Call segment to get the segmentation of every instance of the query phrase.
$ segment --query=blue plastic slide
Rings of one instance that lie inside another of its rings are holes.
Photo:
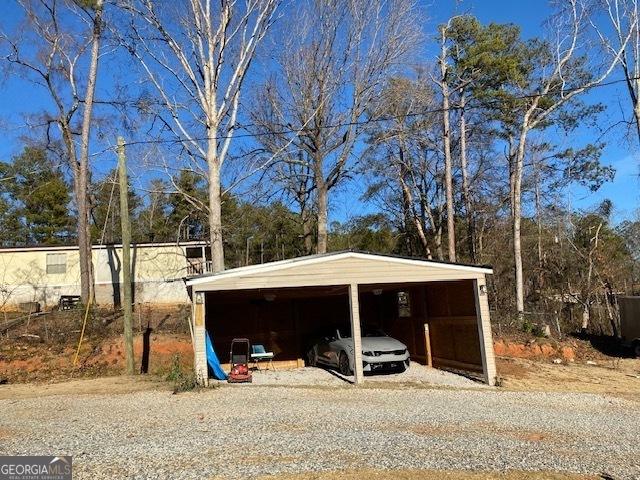
[[[206,346],[206,350],[207,362],[209,367],[213,374],[214,378],[221,380],[227,380],[227,375],[223,370],[216,354],[210,337],[207,330],[205,340]]]

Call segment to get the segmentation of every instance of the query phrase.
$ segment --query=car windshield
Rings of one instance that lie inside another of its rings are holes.
[[[363,328],[362,335],[364,337],[385,337],[387,336],[381,329],[377,328]]]
[[[349,338],[351,337],[351,333],[350,328],[349,328],[341,327],[343,328],[338,328],[337,331],[339,332],[340,338]]]
[[[362,327],[361,337],[386,337],[389,336],[379,328],[371,327]],[[341,338],[351,338],[351,332],[350,328],[346,327],[338,328],[336,333],[339,332]],[[335,337],[335,333],[330,336]]]

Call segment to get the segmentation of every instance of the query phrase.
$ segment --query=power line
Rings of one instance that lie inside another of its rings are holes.
[[[252,132],[237,134],[231,134],[209,137],[201,137],[166,139],[144,140],[125,142],[125,146],[137,145],[166,144],[179,144],[210,140],[224,140],[232,138],[256,138],[275,135],[298,134],[305,130],[292,128],[266,132]],[[448,108],[439,108],[395,115],[390,115],[362,120],[345,122],[313,127],[322,130],[364,125],[383,122],[404,118],[411,118],[461,110],[482,109],[481,105],[463,107],[455,105]],[[640,79],[640,77],[608,81],[584,87],[575,87],[563,89],[561,93],[565,94],[580,91],[586,91]],[[511,97],[514,101],[548,97],[559,94],[557,92],[551,92],[544,94],[540,93],[523,95]],[[256,124],[238,125],[235,129],[247,129],[261,126]],[[116,146],[111,146],[102,151],[113,150]],[[497,104],[501,102],[496,100]]]

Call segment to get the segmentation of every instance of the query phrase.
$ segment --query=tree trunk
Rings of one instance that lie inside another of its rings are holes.
[[[476,253],[475,226],[474,221],[474,213],[472,208],[470,187],[467,158],[467,147],[466,142],[467,138],[465,109],[466,99],[464,90],[461,94],[460,107],[461,105],[460,118],[460,156],[462,175],[462,192],[465,209],[467,225],[467,238],[469,253],[472,262],[477,262]]]
[[[584,334],[588,330],[590,322],[590,310],[588,304],[588,302],[587,302],[583,304],[582,320],[581,325],[581,330]]]
[[[324,179],[319,179],[317,185],[317,201],[318,221],[317,232],[318,230],[317,249],[317,253],[321,254],[327,252],[327,244],[328,236],[327,229],[328,217],[327,194],[327,186]]]
[[[526,141],[528,130],[527,126],[529,117],[525,117],[522,128],[515,159],[511,176],[512,208],[513,236],[513,247],[515,271],[515,283],[516,309],[519,317],[521,317],[524,311],[524,295],[523,272],[521,241],[522,193],[522,182]]]
[[[439,223],[435,233],[434,241],[436,249],[436,253],[438,260],[444,260],[444,254],[442,246],[442,223]]]
[[[537,229],[537,243],[538,265],[538,288],[541,295],[544,284],[544,276],[543,245],[542,213],[540,189],[540,177],[539,166],[537,161],[534,163],[535,173],[534,179],[535,183],[535,205]]]
[[[482,264],[484,256],[483,254],[484,250],[484,235],[486,228],[487,219],[486,217],[482,219],[481,224],[479,231],[476,236],[477,240],[477,261]]]
[[[222,215],[221,210],[222,200],[220,180],[220,169],[219,160],[217,156],[217,145],[216,140],[213,136],[216,129],[209,128],[210,134],[207,153],[208,174],[209,218],[211,258],[212,262],[212,272],[219,272],[225,270],[222,228]]]
[[[93,106],[99,61],[102,26],[103,0],[97,0],[94,7],[95,11],[92,36],[91,54],[84,103],[81,137],[80,159],[74,184],[74,190],[78,211],[78,233],[79,259],[81,274],[81,298],[83,303],[87,304],[95,301],[92,255],[92,246],[88,189],[89,161],[89,148]]]
[[[640,141],[640,101],[637,101],[635,104],[633,109],[634,113],[634,117],[636,126],[636,130],[638,138],[639,143]]]
[[[402,189],[403,207],[405,214],[410,216],[418,235],[424,254],[428,259],[432,259],[432,255],[425,232],[422,221],[422,217],[416,214],[413,204],[413,197],[409,188],[404,178],[406,174],[406,167],[404,161],[403,149],[401,148],[399,153],[400,155],[399,180]]]
[[[623,63],[624,70],[627,86],[631,101],[635,124],[638,140],[640,143],[640,97],[637,96],[640,91],[640,79],[635,75],[629,71],[627,66]],[[636,63],[636,73],[638,66]]]
[[[452,170],[450,118],[449,111],[450,104],[449,97],[450,95],[447,81],[446,48],[446,31],[443,27],[441,30],[441,56],[439,60],[441,75],[442,104],[443,116],[443,143],[445,166],[445,183],[446,199],[447,221],[448,254],[449,260],[455,263],[456,259],[455,226],[453,195],[453,189]]]
[[[86,305],[93,301],[93,291],[92,258],[91,240],[89,235],[87,195],[87,183],[82,181],[79,165],[76,164],[73,181],[74,191],[78,212],[78,225],[77,229],[79,256],[81,299],[82,303]],[[76,163],[74,150],[74,155],[72,155],[72,162]]]
[[[309,255],[313,253],[312,221],[312,217],[311,213],[307,207],[303,207],[301,211],[301,217],[304,241],[305,255]]]
[[[73,189],[78,211],[78,223],[77,232],[79,252],[80,283],[81,291],[81,300],[86,306],[93,298],[93,294],[91,260],[91,251],[90,238],[87,234],[88,228],[88,202],[86,182],[81,182],[80,166],[78,161],[72,134],[70,126],[63,121],[58,124],[60,128],[65,148],[69,158],[69,163],[73,173]]]
[[[616,297],[614,292],[610,283],[606,282],[605,285],[605,304],[607,308],[607,313],[610,323],[612,330],[613,335],[616,339],[620,339],[621,337],[619,326],[619,313],[617,308]]]

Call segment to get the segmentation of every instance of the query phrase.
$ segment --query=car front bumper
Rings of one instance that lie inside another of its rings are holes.
[[[403,370],[409,367],[410,359],[408,352],[402,355],[387,354],[378,356],[367,356],[363,355],[363,372],[369,372],[388,371]]]

